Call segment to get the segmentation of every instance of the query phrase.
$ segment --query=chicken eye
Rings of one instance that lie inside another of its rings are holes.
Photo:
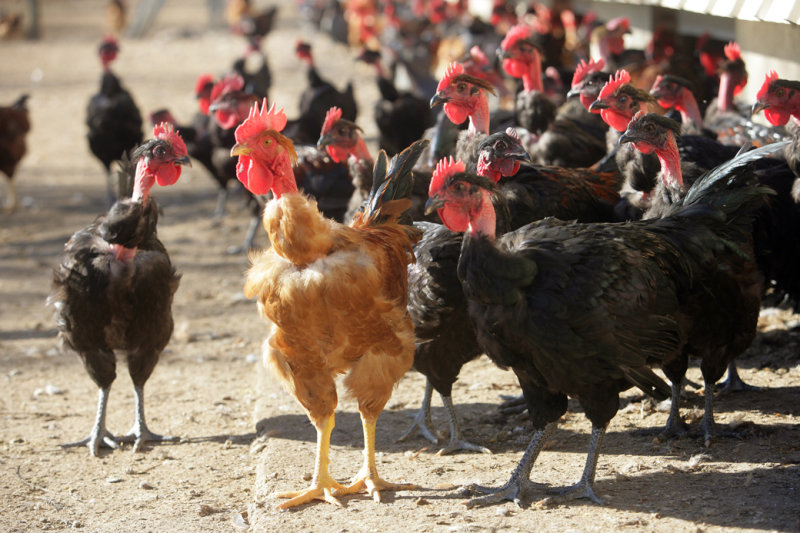
[[[618,97],[618,102],[622,104],[625,104],[628,100],[627,96],[623,95],[622,95]]]
[[[456,85],[456,88],[457,92],[462,93],[466,91],[467,89],[467,84],[462,82]]]
[[[153,152],[156,157],[160,158],[166,155],[166,149],[162,146],[159,145],[154,148]]]

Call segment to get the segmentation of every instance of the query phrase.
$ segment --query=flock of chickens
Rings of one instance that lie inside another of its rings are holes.
[[[191,157],[220,184],[216,216],[223,217],[229,187],[238,180],[251,195],[253,222],[243,244],[249,250],[260,222],[270,238],[267,250],[251,250],[244,291],[270,326],[263,359],[305,410],[318,433],[315,473],[308,488],[280,495],[283,509],[319,499],[338,505],[343,495],[364,491],[380,502],[381,491],[415,488],[382,480],[375,464],[375,425],[396,383],[412,366],[428,378],[422,406],[405,438],[416,430],[436,443],[429,413],[433,389],[440,394],[450,418],[450,439],[440,453],[488,450],[463,438],[450,393],[462,366],[482,354],[517,376],[533,428],[532,440],[506,485],[496,488],[474,486],[470,506],[520,499],[531,486],[529,471],[572,396],[593,424],[586,465],[578,482],[558,497],[599,500],[592,489],[603,434],[618,408],[620,392],[635,387],[658,399],[673,399],[663,438],[687,432],[679,408],[689,357],[698,358],[705,385],[705,414],[701,429],[706,446],[714,438],[713,386],[728,369],[728,387],[743,387],[733,362],[753,341],[762,297],[767,291],[799,302],[800,218],[799,155],[800,84],[769,72],[752,107],[734,100],[748,76],[735,42],[717,51],[704,36],[688,54],[675,34],[659,30],[647,51],[626,50],[623,39],[630,26],[624,17],[600,24],[592,15],[550,11],[538,5],[521,12],[513,2],[496,1],[491,24],[469,16],[465,2],[347,2],[342,15],[349,24],[345,39],[361,51],[358,59],[375,66],[381,97],[375,108],[381,151],[373,157],[361,135],[352,84],[341,90],[317,73],[309,44],[298,41],[296,52],[308,65],[308,85],[301,95],[300,115],[292,120],[267,95],[272,80],[262,44],[278,12],[243,10],[240,28],[261,68],[249,72],[243,57],[223,76],[200,75],[196,88],[199,110],[191,125],[177,124],[167,109],[152,113],[153,137],[143,143],[142,116],[110,66],[119,49],[115,38],[101,44],[102,87],[88,105],[89,146],[107,171],[110,211],[72,236],[54,273],[51,299],[62,342],[77,353],[100,390],[97,416],[89,436],[78,442],[97,456],[100,447],[171,439],[151,432],[145,422],[143,388],[173,330],[171,303],[180,278],[156,232],[158,208],[149,191],[175,183]],[[364,432],[364,464],[349,484],[330,477],[328,451],[337,402],[336,375],[357,401]],[[124,354],[137,396],[136,420],[128,436],[116,437],[105,428],[106,402],[115,374],[115,353]],[[444,50],[462,53],[436,75],[427,66]],[[11,178],[23,150],[0,154],[0,168]],[[397,88],[393,79],[401,69],[410,83],[406,91]],[[762,110],[772,128],[751,122],[750,115]],[[25,98],[0,113],[22,112]],[[602,57],[587,56],[593,43]]]

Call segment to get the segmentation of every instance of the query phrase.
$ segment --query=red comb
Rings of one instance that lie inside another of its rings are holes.
[[[332,106],[327,112],[321,130],[321,134],[324,134],[331,130],[332,127],[341,119],[342,115],[342,110],[336,106]]]
[[[519,41],[530,37],[532,29],[528,26],[524,24],[518,24],[509,29],[509,30],[501,43],[501,49],[505,51],[512,47]]]
[[[474,45],[469,51],[470,56],[476,67],[482,67],[489,66],[489,61],[485,54],[482,50],[478,45]]]
[[[581,60],[576,69],[570,86],[574,87],[584,79],[589,73],[601,71],[605,65],[604,59],[601,58],[596,61],[592,59],[587,63],[585,60]]]
[[[283,108],[276,110],[276,106],[274,102],[271,108],[267,108],[267,99],[264,98],[260,109],[257,101],[253,106],[247,118],[235,129],[235,138],[237,143],[242,143],[249,139],[264,131],[271,130],[281,132],[286,125],[287,121]]]
[[[429,189],[429,197],[441,190],[445,183],[446,179],[454,174],[461,172],[465,172],[466,168],[465,163],[460,160],[454,160],[452,156],[448,158],[443,158],[437,163],[430,182]]]
[[[437,92],[441,91],[448,87],[454,78],[464,73],[464,68],[462,64],[454,61],[449,64],[444,75],[440,81],[437,87]]]
[[[624,17],[617,17],[611,20],[606,24],[606,28],[610,31],[614,31],[621,27],[624,30],[628,30],[630,27],[630,21],[628,18],[623,16]]]
[[[207,84],[214,82],[214,77],[210,74],[203,74],[198,77],[196,82],[195,89],[195,94],[200,94],[203,90]]]
[[[766,97],[767,94],[772,83],[779,79],[777,72],[774,70],[770,70],[767,74],[764,82],[756,96],[757,100],[761,100]]]
[[[724,46],[724,54],[728,60],[733,61],[741,59],[741,53],[740,46],[735,41],[731,41]]]
[[[229,92],[241,90],[244,86],[244,81],[240,74],[230,74],[222,80],[214,85],[211,94],[210,100],[213,102],[221,95]]]
[[[111,45],[118,46],[118,42],[116,38],[112,35],[108,34],[103,37],[103,38],[101,42],[102,45]]]
[[[620,69],[612,76],[610,76],[609,80],[601,90],[598,96],[598,100],[603,100],[609,97],[621,86],[630,82],[631,80],[630,74],[625,69]]]
[[[188,153],[184,142],[179,134],[174,129],[173,125],[167,122],[162,122],[155,125],[153,130],[153,134],[155,138],[169,143],[179,155],[184,156]]]

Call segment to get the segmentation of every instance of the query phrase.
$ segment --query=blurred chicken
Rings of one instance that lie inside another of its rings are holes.
[[[358,59],[375,67],[377,74],[377,82],[381,98],[376,104],[374,110],[374,117],[380,133],[379,148],[387,152],[390,156],[400,152],[412,143],[422,137],[426,129],[434,125],[434,117],[427,100],[407,91],[399,91],[386,73],[381,61],[381,56],[379,52],[367,49],[359,55]]]
[[[116,39],[112,36],[105,36],[99,48],[99,54],[103,67],[103,75],[101,79],[100,90],[89,99],[86,113],[87,135],[90,150],[102,163],[106,172],[107,194],[108,202],[112,203],[118,196],[120,184],[112,184],[111,165],[142,142],[142,118],[139,110],[129,92],[124,89],[119,79],[110,69],[111,62],[116,58],[119,48]]]
[[[12,212],[16,209],[18,201],[14,179],[16,170],[27,149],[26,137],[30,129],[30,118],[26,103],[29,96],[25,93],[9,106],[0,106],[0,171],[7,176],[7,196],[5,204],[6,211]]]
[[[127,25],[127,6],[125,0],[109,0],[106,9],[106,23],[109,33],[116,36],[120,36]]]
[[[173,327],[171,304],[180,279],[156,233],[158,208],[149,191],[157,183],[163,186],[174,184],[181,175],[181,165],[189,163],[184,143],[170,126],[162,124],[153,128],[154,137],[133,152],[132,161],[137,166],[125,176],[133,182],[132,197],[118,200],[105,215],[86,228],[74,233],[66,245],[59,266],[54,270],[52,292],[47,302],[55,307],[55,318],[62,344],[77,353],[90,376],[99,388],[99,400],[94,426],[86,439],[63,446],[88,446],[92,456],[98,456],[100,446],[116,448],[119,442],[134,442],[133,450],[138,451],[145,442],[176,439],[151,433],[145,422],[143,389],[172,333]],[[105,424],[108,395],[116,374],[116,353],[124,356],[133,382],[136,401],[136,417],[132,429],[126,436],[116,437],[107,430]]]
[[[265,100],[261,109],[256,104],[247,120],[237,128],[233,155],[238,156],[237,177],[256,195],[272,191],[273,199],[266,205],[263,221],[273,247],[255,256],[244,287],[245,296],[257,299],[262,317],[271,324],[271,332],[265,345],[264,360],[304,409],[317,430],[317,459],[310,488],[278,495],[290,499],[278,506],[283,509],[320,499],[339,505],[338,496],[364,491],[380,502],[380,491],[410,489],[413,485],[388,483],[378,476],[374,451],[376,422],[394,387],[413,362],[414,331],[406,310],[407,290],[407,265],[413,261],[412,247],[420,237],[419,231],[400,222],[410,202],[405,196],[410,189],[410,170],[424,143],[417,143],[388,162],[384,153],[376,161],[373,190],[364,212],[347,227],[323,217],[312,200],[298,192],[291,168],[294,151],[293,142],[281,133],[288,122],[282,110],[268,109]],[[329,446],[337,401],[335,375],[347,373],[343,383],[356,397],[364,431],[364,464],[349,486],[341,485],[329,475]]]
[[[315,67],[310,44],[300,41],[296,45],[296,53],[299,59],[307,64],[308,86],[302,92],[299,105],[300,115],[295,119],[291,120],[287,128],[287,135],[298,143],[315,144],[319,136],[327,111],[334,106],[341,108],[344,118],[353,121],[357,118],[358,110],[354,95],[352,82],[348,83],[344,91],[339,91],[328,81],[322,78]]]

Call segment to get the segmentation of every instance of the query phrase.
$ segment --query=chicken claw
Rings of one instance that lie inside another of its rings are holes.
[[[363,492],[369,494],[377,504],[381,502],[380,491],[385,490],[391,491],[408,490],[415,490],[419,488],[417,485],[405,483],[394,483],[388,482],[379,477],[376,472],[370,472],[369,469],[363,468],[347,487],[343,487],[333,493],[336,497]]]
[[[284,502],[275,507],[278,509],[283,510],[308,503],[314,500],[322,500],[340,507],[344,506],[336,497],[334,493],[345,488],[340,483],[329,477],[324,477],[313,482],[311,487],[301,491],[291,491],[275,494],[279,498],[289,498],[289,501]]]

